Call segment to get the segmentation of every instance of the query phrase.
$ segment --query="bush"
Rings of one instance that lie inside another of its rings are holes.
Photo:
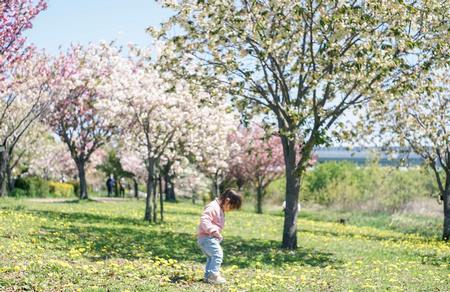
[[[55,182],[51,181],[50,183],[49,181],[49,191],[52,196],[59,197],[71,197],[75,195],[76,195],[74,185],[69,183],[65,183]]]
[[[399,169],[394,167],[387,167],[372,163],[363,166],[359,166],[353,163],[344,161],[345,162],[327,162],[319,164],[306,172],[303,179],[300,200],[329,207],[345,210],[363,209],[369,211],[376,211],[395,212],[401,209],[409,202],[416,198],[423,198],[437,193],[436,183],[432,174],[422,168]],[[267,195],[274,203],[279,204],[284,200],[285,190],[285,178],[280,178],[269,185]]]
[[[15,188],[9,195],[12,197],[26,197],[27,195],[27,191],[24,190],[20,188]]]
[[[31,178],[30,179],[30,186],[29,193],[31,197],[44,197],[48,195],[49,193],[49,186],[47,181],[37,177],[33,177]]]
[[[22,196],[35,197],[43,197],[48,196],[49,192],[49,185],[47,181],[41,178],[37,177],[27,177],[23,178],[19,178],[15,180],[15,188],[16,189],[15,194]]]
[[[399,169],[391,167],[383,167],[376,164],[371,164],[361,167],[349,162],[328,162],[318,165],[305,176],[303,195],[304,200],[328,206],[332,206],[348,210],[360,208],[372,211],[379,211],[394,212],[399,210],[408,202],[417,197],[424,197],[434,192],[433,185],[433,178],[429,173],[422,169]]]
[[[348,162],[329,162],[327,163],[319,164],[311,171],[306,174],[303,189],[303,198],[308,201],[313,201],[316,203],[329,206],[334,203],[339,202],[345,205],[349,203],[359,201],[363,193],[363,188],[362,184],[364,180],[364,174],[355,164]]]
[[[26,191],[29,189],[29,184],[26,179],[22,178],[23,177],[19,177],[14,181],[14,185],[15,189],[18,189]]]
[[[436,192],[436,185],[434,182],[434,178],[426,171],[422,169],[414,169],[400,170],[393,168],[387,168],[383,171],[380,171],[381,167],[376,166],[369,168],[369,173],[375,173],[377,174],[372,176],[371,189],[369,187],[368,202],[376,203],[371,209],[391,212],[395,212],[404,207],[409,202],[416,198],[422,198],[428,196]],[[377,168],[377,172],[373,170]]]

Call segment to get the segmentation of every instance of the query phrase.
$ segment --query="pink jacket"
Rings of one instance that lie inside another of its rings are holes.
[[[212,236],[212,234],[216,232],[220,234],[224,226],[225,220],[224,212],[220,206],[218,198],[208,204],[205,208],[202,214],[200,219],[200,223],[198,227],[198,237]]]

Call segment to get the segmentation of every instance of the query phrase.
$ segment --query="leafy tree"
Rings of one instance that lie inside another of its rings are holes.
[[[267,131],[278,131],[282,141],[285,164],[286,186],[286,208],[283,232],[282,248],[293,249],[297,248],[297,209],[301,182],[314,147],[325,144],[335,138],[347,138],[351,132],[342,130],[341,118],[351,109],[357,109],[375,96],[385,96],[386,91],[399,96],[397,85],[417,70],[425,70],[434,59],[431,54],[424,52],[444,50],[445,38],[441,35],[448,31],[444,13],[449,11],[448,3],[444,4],[439,1],[361,1],[309,0],[301,1],[279,0],[257,1],[198,1],[190,0],[174,1],[162,1],[164,6],[173,9],[176,13],[159,29],[150,29],[154,36],[166,44],[166,48],[161,51],[160,59],[165,62],[164,68],[196,84],[205,84],[213,89],[227,91],[235,105],[243,114],[244,119],[259,114],[266,124]]]
[[[395,144],[411,150],[421,156],[429,168],[434,173],[440,196],[443,203],[444,219],[442,240],[448,241],[450,237],[450,97],[450,82],[448,65],[436,67],[429,73],[417,72],[421,78],[414,82],[414,90],[407,95],[392,96],[386,101],[375,100],[369,105],[367,115],[363,127],[368,134],[373,134],[376,139],[387,145]],[[378,123],[378,128],[367,127],[367,123]],[[447,62],[449,57],[447,49]],[[411,85],[406,83],[407,87]]]

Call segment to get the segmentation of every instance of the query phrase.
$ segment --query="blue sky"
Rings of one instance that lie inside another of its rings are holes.
[[[125,45],[130,42],[142,45],[146,45],[150,44],[150,37],[144,30],[150,26],[157,26],[171,15],[169,11],[160,7],[160,5],[153,0],[47,0],[48,4],[48,9],[39,14],[33,22],[33,28],[25,33],[29,42],[34,43],[38,48],[42,48],[51,53],[57,53],[59,46],[66,47],[72,43],[80,43],[85,44],[91,42],[97,42],[102,40],[109,41],[115,40],[119,45]]]

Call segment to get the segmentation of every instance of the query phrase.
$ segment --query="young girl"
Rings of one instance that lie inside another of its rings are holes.
[[[207,257],[204,277],[206,282],[214,284],[223,284],[227,282],[220,274],[220,268],[223,257],[223,252],[220,243],[223,239],[221,232],[224,226],[224,213],[232,210],[236,210],[240,209],[242,202],[242,196],[233,190],[227,189],[221,194],[219,198],[214,200],[206,206],[201,216],[200,223],[198,227],[198,243],[203,252]]]

